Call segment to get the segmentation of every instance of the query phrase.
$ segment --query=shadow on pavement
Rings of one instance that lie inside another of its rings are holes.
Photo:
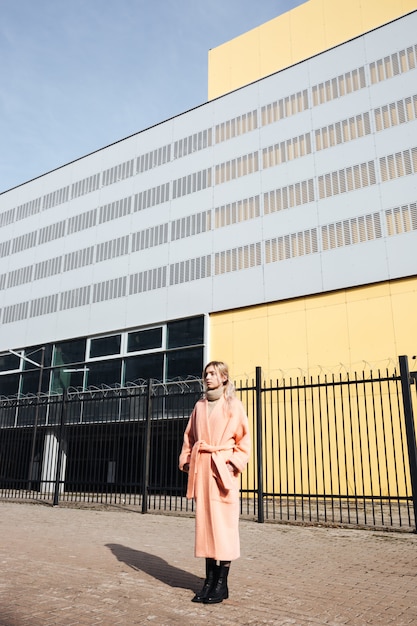
[[[155,555],[145,552],[137,550],[118,544],[105,544],[109,548],[114,555],[119,561],[123,562],[133,569],[141,571],[170,586],[180,588],[189,589],[195,592],[200,588],[202,579],[186,571],[171,565],[163,559]]]

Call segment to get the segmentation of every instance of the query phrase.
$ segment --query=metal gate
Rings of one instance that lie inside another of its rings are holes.
[[[237,392],[246,408],[252,433],[253,451],[248,467],[241,478],[241,515],[261,522],[268,521],[347,525],[358,527],[382,527],[415,530],[416,521],[417,467],[413,405],[416,400],[415,375],[409,373],[407,357],[400,357],[400,371],[312,379],[301,378],[270,382],[263,381],[261,369],[257,367],[255,380],[236,383]],[[202,391],[201,380],[190,379],[163,384],[151,380],[131,387],[82,390],[68,388],[60,395],[1,399],[0,404],[0,498],[40,500],[53,504],[72,503],[129,507],[136,510],[193,513],[193,503],[185,499],[186,475],[178,471],[178,456],[186,423],[194,405]]]

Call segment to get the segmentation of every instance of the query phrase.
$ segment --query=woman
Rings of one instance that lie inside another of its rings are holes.
[[[206,365],[203,374],[205,396],[196,403],[185,431],[183,445],[179,460],[180,469],[188,473],[187,498],[194,498],[196,506],[195,543],[195,556],[206,558],[206,578],[201,590],[191,601],[212,604],[221,602],[228,597],[227,579],[231,561],[240,557],[240,546],[238,525],[239,519],[239,475],[246,467],[249,457],[251,443],[247,416],[241,402],[235,397],[233,383],[230,381],[227,364],[217,361],[212,361]]]

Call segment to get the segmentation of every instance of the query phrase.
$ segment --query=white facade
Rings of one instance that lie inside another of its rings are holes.
[[[417,11],[317,56],[130,137],[0,195],[0,351],[160,323],[164,321],[409,276],[417,274]]]

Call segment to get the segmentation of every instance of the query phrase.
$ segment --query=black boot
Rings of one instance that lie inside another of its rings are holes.
[[[230,561],[220,561],[217,581],[214,587],[207,597],[203,602],[209,604],[219,603],[228,598],[228,593],[227,578],[229,573],[230,567]]]
[[[192,598],[192,602],[200,603],[205,602],[213,588],[216,583],[218,575],[218,567],[215,560],[210,558],[206,558],[206,578],[203,585],[202,589]]]

